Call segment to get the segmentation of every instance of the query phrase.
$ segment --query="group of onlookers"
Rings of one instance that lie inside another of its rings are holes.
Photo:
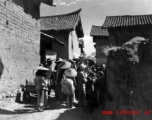
[[[58,103],[62,103],[64,102],[67,104],[68,108],[72,108],[75,105],[80,106],[89,105],[91,109],[92,108],[99,105],[98,104],[102,98],[102,93],[100,92],[104,91],[104,87],[106,84],[104,72],[105,66],[99,66],[95,64],[91,65],[90,66],[89,62],[77,60],[78,61],[72,60],[64,60],[60,58],[55,61],[50,59],[47,59],[46,64],[40,67],[36,73],[35,82],[36,89],[38,97],[37,96],[38,111],[43,111],[43,109],[47,109],[48,108],[47,104],[48,96],[49,95],[51,94],[51,90],[54,89],[55,93],[55,97]]]

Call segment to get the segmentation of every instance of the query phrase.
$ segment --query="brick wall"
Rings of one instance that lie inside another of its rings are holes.
[[[32,69],[38,66],[40,60],[39,56],[40,32],[39,34],[40,28],[40,22],[34,19],[29,15],[25,14],[20,6],[18,6],[10,1],[2,0],[0,0],[0,42],[1,40],[0,49],[0,55],[4,64],[4,72],[0,81],[0,93],[1,93],[14,90],[18,88],[20,84],[25,84],[25,79],[32,80],[33,82],[32,75]]]

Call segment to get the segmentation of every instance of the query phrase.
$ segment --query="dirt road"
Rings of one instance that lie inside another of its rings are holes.
[[[35,109],[35,105],[27,104],[22,104],[11,102],[8,103],[5,107],[1,107],[0,110],[0,120],[97,120],[97,116],[96,113],[98,112],[93,112],[96,114],[91,114],[88,109],[87,107],[79,107],[75,108],[67,109],[66,105],[57,103],[56,101],[51,100],[50,105],[49,103],[50,109],[46,110],[43,112],[37,112]],[[1,104],[3,102],[1,101],[0,101]]]

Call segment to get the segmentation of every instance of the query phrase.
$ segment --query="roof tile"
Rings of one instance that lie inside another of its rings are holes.
[[[107,29],[103,29],[102,26],[92,26],[91,32],[90,35],[93,36],[109,36],[108,30]]]
[[[41,29],[42,31],[53,30],[57,30],[55,31],[62,30],[70,30],[75,28],[76,24],[77,24],[80,17],[79,18],[81,10],[80,8],[79,10],[78,10],[74,12],[62,15],[50,16],[45,17],[41,17],[40,21],[41,25]]]
[[[123,27],[132,26],[143,25],[152,24],[152,16],[151,14],[149,15],[134,15],[130,16],[132,15],[128,16],[130,15],[122,16],[107,16],[103,25],[103,28],[116,27]]]

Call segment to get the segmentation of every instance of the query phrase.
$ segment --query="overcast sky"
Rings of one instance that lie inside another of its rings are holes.
[[[84,38],[85,44],[85,50],[87,54],[88,55],[95,51],[94,47],[93,46],[92,37],[90,37],[90,33],[92,25],[102,26],[106,16],[127,15],[137,15],[148,14],[152,14],[152,0],[54,0],[54,5],[55,3],[56,7],[51,7],[47,5],[43,4],[41,4],[41,12],[40,10],[41,16],[47,16],[63,14],[72,12],[82,8],[81,15],[82,23],[85,36]]]

